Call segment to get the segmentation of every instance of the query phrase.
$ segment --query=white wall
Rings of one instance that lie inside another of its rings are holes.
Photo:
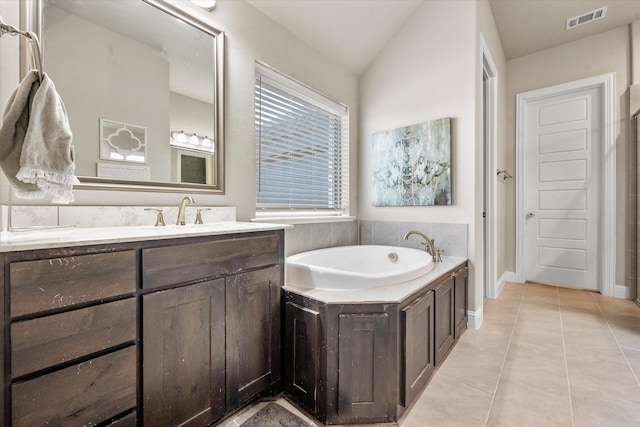
[[[456,1],[452,2],[425,2],[388,44],[363,75],[360,82],[360,128],[359,219],[366,220],[464,223],[469,225],[468,252],[473,271],[478,269],[475,216],[476,208],[475,182],[477,174],[476,155],[476,60],[477,56],[476,1]],[[444,117],[452,117],[452,205],[429,207],[372,207],[372,164],[371,135],[376,132]],[[482,305],[482,285],[478,288],[478,274],[474,281],[472,277],[469,304],[472,311]]]
[[[616,210],[617,214],[616,231],[616,284],[626,284],[627,249],[627,194],[629,103],[630,68],[631,64],[629,26],[624,26],[616,29],[522,57],[507,61],[507,94],[508,98],[507,111],[507,141],[513,142],[504,146],[507,170],[515,170],[516,164],[515,148],[516,116],[516,95],[523,92],[611,72],[615,72],[616,155]],[[506,208],[508,225],[506,247],[506,270],[515,271],[515,255],[516,235],[515,224],[516,190],[514,185],[508,188]]]
[[[506,219],[507,189],[515,184],[514,179],[503,182],[498,180],[495,173],[495,169],[505,170],[513,175],[515,171],[507,167],[504,148],[507,143],[506,134],[506,100],[507,76],[506,59],[488,0],[483,0],[478,2],[477,18],[478,22],[478,31],[482,34],[497,74],[495,78],[496,88],[496,116],[497,126],[495,138],[494,155],[495,161],[494,170],[489,172],[495,189],[495,224],[496,280],[500,279],[503,274],[508,270],[505,263],[507,246],[505,242],[507,238]],[[477,63],[476,112],[476,123],[477,161],[476,198],[477,206],[481,207],[483,203],[482,175],[483,167],[483,141],[484,135],[482,110],[483,95],[482,78],[482,52],[478,43]],[[477,253],[482,254],[482,219],[476,216],[478,234],[477,243]]]
[[[631,50],[632,48],[631,57],[631,73],[632,71],[631,85],[640,84],[640,20],[637,20],[631,23]],[[636,112],[632,111],[630,112],[633,114]]]
[[[351,189],[352,214],[357,216],[357,120],[358,115],[357,94],[357,78],[333,63],[244,1],[219,0],[214,11],[208,13],[184,1],[172,0],[172,2],[206,20],[226,34],[225,101],[225,133],[226,195],[194,195],[196,202],[203,205],[231,205],[237,207],[237,216],[240,221],[253,218],[255,210],[254,131],[253,104],[254,62],[260,60],[336,99],[350,107],[351,127],[350,131],[352,159],[350,167],[352,172]],[[178,204],[183,194],[79,190],[75,192],[77,205],[120,205],[149,206]],[[17,76],[18,61],[16,53],[8,53],[6,60],[3,52],[1,71],[0,101],[6,102],[8,92],[18,83]],[[17,2],[0,2],[0,11],[7,22],[10,16],[3,11],[17,7]],[[6,203],[8,183],[3,175],[0,187],[3,198],[0,202]],[[9,70],[14,76],[5,73],[5,69]]]

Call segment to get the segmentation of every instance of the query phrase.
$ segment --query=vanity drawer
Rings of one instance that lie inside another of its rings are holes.
[[[149,289],[240,272],[249,269],[275,264],[281,261],[281,241],[280,234],[270,234],[256,237],[246,237],[240,238],[145,249],[142,252],[142,288]]]
[[[11,373],[14,378],[67,361],[113,347],[136,339],[136,298],[127,299],[29,320],[11,323],[11,350],[12,360]]]
[[[9,267],[11,295],[11,316],[13,317],[66,307],[135,292],[136,288],[136,258],[134,250],[74,256],[41,260],[12,262]]]
[[[136,412],[134,412],[130,414],[107,425],[106,427],[136,427],[137,425],[137,416]]]
[[[136,406],[136,347],[133,346],[28,381],[11,384],[12,400],[12,426],[67,426],[94,425],[112,418]]]

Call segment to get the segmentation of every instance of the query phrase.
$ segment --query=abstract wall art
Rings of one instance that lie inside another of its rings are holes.
[[[451,118],[445,118],[376,133],[372,136],[373,154],[373,206],[420,206],[451,205]]]

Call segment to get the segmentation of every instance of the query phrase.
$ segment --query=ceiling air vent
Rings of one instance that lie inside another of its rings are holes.
[[[569,19],[566,22],[566,30],[571,29],[584,24],[601,19],[606,16],[607,6],[603,7],[595,10]]]

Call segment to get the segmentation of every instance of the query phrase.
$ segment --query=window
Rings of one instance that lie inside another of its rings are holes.
[[[348,214],[348,166],[349,132],[347,107],[332,100],[312,89],[262,64],[256,64],[255,104],[257,216],[337,216]]]

